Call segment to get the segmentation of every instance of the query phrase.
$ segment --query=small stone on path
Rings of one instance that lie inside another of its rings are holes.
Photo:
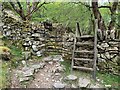
[[[19,80],[19,82],[28,81],[30,80],[30,77],[20,77]]]
[[[70,75],[65,78],[68,80],[73,80],[71,81],[77,80],[77,76],[73,75]]]
[[[56,88],[64,88],[66,86],[64,84],[60,82],[57,82],[53,84],[53,87]]]
[[[43,58],[43,61],[47,62],[52,61],[52,57],[50,56]]]

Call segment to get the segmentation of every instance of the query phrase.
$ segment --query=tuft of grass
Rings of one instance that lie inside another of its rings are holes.
[[[65,60],[62,62],[60,63],[65,66],[65,70],[64,74],[67,75],[71,74],[70,73],[71,66],[71,62],[69,60]]]
[[[11,52],[13,56],[11,60],[11,67],[16,68],[18,65],[19,67],[20,61],[20,60],[22,57],[22,50],[21,49],[16,47],[17,46],[10,46]]]
[[[16,47],[17,46],[11,46],[10,49],[11,49],[11,53],[16,57],[22,57],[22,50],[21,49]]]

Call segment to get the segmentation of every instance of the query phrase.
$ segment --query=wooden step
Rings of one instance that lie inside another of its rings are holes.
[[[93,43],[87,42],[77,42],[76,45],[79,46],[87,46],[85,45],[90,46],[94,46]]]
[[[58,45],[51,44],[53,45],[48,44],[45,46],[50,47],[61,47],[63,45],[57,44]]]
[[[89,39],[94,38],[94,36],[88,35],[84,35],[80,37],[76,37],[78,38],[85,39]]]
[[[48,38],[63,38],[60,36],[51,36]]]
[[[62,48],[58,48],[46,47],[46,49],[53,49],[58,50],[62,50]]]
[[[73,66],[73,68],[77,69],[86,70],[93,71],[93,68],[83,67],[77,66]]]
[[[79,53],[83,53],[94,54],[94,52],[93,51],[83,50],[79,50],[81,51],[76,50],[76,51],[73,52]]]
[[[64,42],[61,40],[55,40],[57,41],[53,40],[46,40],[46,42]]]
[[[83,58],[74,58],[74,60],[85,61],[93,61],[93,59],[89,59]]]

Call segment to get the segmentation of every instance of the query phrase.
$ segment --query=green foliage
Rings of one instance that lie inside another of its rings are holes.
[[[111,21],[110,16],[111,18],[110,14],[111,14],[109,10],[110,9],[105,8],[101,8],[100,11],[104,20],[105,24],[108,26],[110,19]]]
[[[18,66],[19,66],[22,56],[22,49],[18,47],[17,47],[12,44],[11,43],[8,39],[7,41],[7,38],[3,38],[3,40],[5,44],[5,46],[9,47],[12,55],[11,61],[10,59],[11,63],[10,61],[12,67],[15,68]]]
[[[50,19],[51,21],[56,23],[57,22],[61,23],[66,26],[67,23],[68,25],[68,26],[75,29],[76,22],[78,21],[80,24],[81,29],[84,30],[89,30],[87,29],[91,26],[89,24],[91,16],[90,15],[91,12],[84,6],[80,4],[68,3],[63,2],[65,3],[60,2],[62,3],[55,2],[57,3],[52,3],[45,5],[45,7],[40,8],[39,11],[36,12],[33,16],[32,20],[34,21],[38,21],[40,22],[42,20]],[[40,18],[42,19],[39,19]]]

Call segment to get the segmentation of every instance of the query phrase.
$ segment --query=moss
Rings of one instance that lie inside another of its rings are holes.
[[[5,51],[8,51],[10,52],[11,51],[8,47],[4,46],[0,46],[0,54],[3,54],[5,49]]]

